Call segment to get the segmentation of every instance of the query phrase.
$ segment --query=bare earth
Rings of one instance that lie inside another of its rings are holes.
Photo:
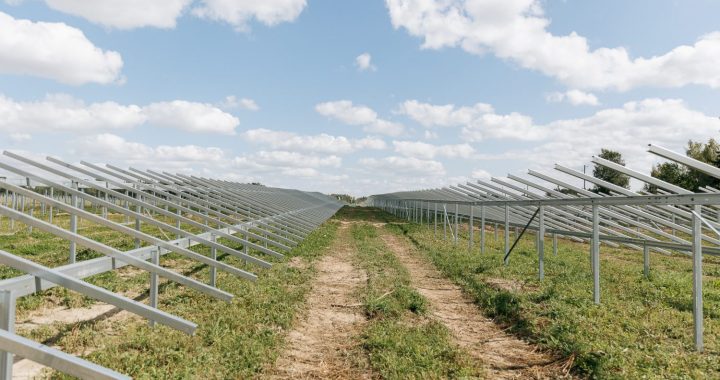
[[[387,247],[391,249],[410,273],[412,284],[429,302],[432,316],[445,325],[451,332],[457,344],[464,349],[473,357],[482,362],[488,379],[542,379],[568,376],[561,370],[561,364],[547,354],[540,352],[530,344],[506,333],[491,320],[483,316],[471,299],[463,293],[461,289],[444,276],[416,252],[412,250],[406,240],[395,235],[381,231],[381,236]]]
[[[360,372],[357,365],[358,358],[353,357],[353,341],[366,322],[356,295],[358,289],[366,284],[367,278],[365,273],[351,264],[354,251],[349,234],[349,223],[343,223],[338,232],[338,236],[326,255],[317,264],[318,273],[314,282],[306,303],[307,310],[302,321],[290,332],[287,339],[288,347],[279,357],[272,371],[268,374],[268,378],[319,378],[326,379],[351,378],[355,379],[370,378],[368,374]]]
[[[138,317],[128,312],[106,303],[98,302],[87,308],[69,308],[63,307],[51,308],[33,312],[21,322],[17,323],[16,328],[20,329],[31,330],[38,328],[44,325],[50,325],[55,323],[68,324],[72,324],[80,322],[105,319],[106,323],[116,322]],[[16,356],[13,366],[12,380],[30,380],[48,378],[50,373],[46,371],[47,367],[32,361]],[[90,349],[83,352],[75,352],[72,354],[81,355],[86,355],[95,350]],[[63,350],[63,348],[56,345],[51,345],[52,347]]]

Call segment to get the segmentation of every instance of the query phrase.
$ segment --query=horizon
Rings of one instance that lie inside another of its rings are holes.
[[[0,119],[2,148],[36,158],[52,155],[74,163],[81,160],[156,169],[274,187],[359,196],[439,187],[511,173],[525,178],[527,169],[550,170],[555,162],[581,170],[603,147],[622,153],[628,167],[647,173],[660,159],[646,152],[647,143],[682,152],[689,139],[703,142],[720,134],[717,105],[720,81],[720,31],[714,16],[720,13],[720,3],[708,1],[611,1],[599,3],[525,0],[499,0],[438,2],[407,0],[333,2],[328,0],[268,0],[261,4],[223,0],[178,0],[159,2],[52,0],[39,1],[7,0],[0,3]]]

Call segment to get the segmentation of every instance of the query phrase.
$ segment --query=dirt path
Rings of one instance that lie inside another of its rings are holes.
[[[557,378],[563,376],[560,365],[547,355],[539,352],[531,345],[505,332],[491,320],[483,316],[471,299],[463,293],[461,289],[445,277],[426,260],[410,248],[409,243],[402,238],[387,232],[381,231],[381,236],[387,247],[394,251],[401,262],[410,273],[412,284],[429,302],[432,316],[441,322],[450,330],[458,345],[462,347],[473,357],[483,362],[488,379],[534,379]]]
[[[365,273],[351,264],[354,251],[349,230],[350,223],[344,222],[339,229],[337,238],[325,256],[317,264],[318,273],[306,303],[307,310],[302,321],[287,335],[288,347],[279,357],[273,369],[266,377],[273,378],[317,378],[328,379],[351,378],[355,379],[370,378],[369,374],[359,373],[357,364],[358,358],[352,356],[353,339],[362,328],[366,321],[355,295],[358,288],[364,286],[367,280]]]

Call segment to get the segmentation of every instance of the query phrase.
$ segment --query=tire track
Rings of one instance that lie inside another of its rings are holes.
[[[473,357],[482,362],[488,379],[551,379],[567,377],[556,359],[540,351],[531,345],[505,332],[489,318],[485,317],[470,298],[463,293],[461,289],[443,275],[429,262],[412,250],[405,239],[381,230],[380,235],[388,248],[392,250],[410,274],[412,285],[428,300],[432,317],[443,323],[450,331],[458,345],[464,349]]]
[[[274,378],[331,379],[350,378],[357,379],[370,378],[370,374],[362,373],[358,366],[357,361],[362,359],[353,354],[354,340],[367,321],[356,299],[357,290],[367,282],[367,275],[352,264],[352,257],[355,253],[349,230],[350,223],[343,222],[338,231],[338,236],[326,255],[317,264],[317,274],[306,303],[307,309],[303,319],[287,336],[287,348],[279,357],[272,372],[265,377]]]

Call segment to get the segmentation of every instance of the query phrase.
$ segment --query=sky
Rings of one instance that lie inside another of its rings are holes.
[[[551,171],[555,162],[581,170],[602,147],[620,151],[630,168],[646,172],[659,160],[645,151],[649,142],[681,152],[688,140],[703,140],[720,135],[720,22],[720,2],[712,0],[637,0],[633,1],[507,0],[0,0],[0,148],[36,157],[55,156],[71,162],[90,161],[306,190],[363,195],[443,186],[509,174],[524,176],[528,169]]]

